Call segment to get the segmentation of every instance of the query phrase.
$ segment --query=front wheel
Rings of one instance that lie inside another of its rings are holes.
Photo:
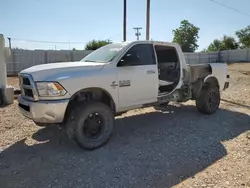
[[[218,87],[216,86],[208,85],[208,84],[203,87],[200,95],[198,99],[196,99],[196,106],[199,112],[206,114],[212,114],[216,112],[219,107],[220,103],[220,92]]]
[[[89,150],[97,149],[107,143],[111,136],[113,131],[114,125],[114,116],[112,110],[106,105],[102,103],[98,102],[89,102],[91,103],[84,104],[80,106],[70,114],[69,121],[66,126],[67,132],[70,138],[74,139],[82,148]]]
[[[51,124],[42,123],[34,122],[37,126],[42,127],[47,127],[51,125]]]

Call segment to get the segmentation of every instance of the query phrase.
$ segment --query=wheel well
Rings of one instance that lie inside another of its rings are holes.
[[[73,95],[72,96],[70,100],[65,113],[64,122],[66,121],[68,116],[72,110],[73,108],[74,110],[77,106],[82,104],[86,102],[93,101],[97,101],[102,102],[108,106],[110,107],[114,114],[115,114],[116,110],[115,108],[115,104],[110,94],[106,91],[100,88],[87,88],[89,89],[84,89],[77,92]]]
[[[218,78],[212,77],[210,77],[206,79],[204,84],[209,84],[210,86],[214,86],[219,88],[219,83],[217,79]]]
[[[214,77],[211,77],[207,78],[204,82],[202,79],[198,79],[194,84],[193,82],[192,88],[193,86],[192,93],[192,99],[197,99],[200,95],[202,89],[205,85],[209,85],[213,87],[214,85],[214,87],[218,87],[219,89],[219,84],[217,79]]]

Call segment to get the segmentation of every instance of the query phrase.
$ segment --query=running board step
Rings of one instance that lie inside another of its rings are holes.
[[[158,98],[158,102],[163,103],[165,102],[176,101],[178,100],[180,96],[179,97],[179,92],[178,90],[170,94],[163,93],[161,94],[162,93],[159,94],[157,100]]]

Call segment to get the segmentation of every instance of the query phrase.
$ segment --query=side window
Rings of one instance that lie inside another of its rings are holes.
[[[157,58],[159,64],[161,63],[178,62],[179,62],[179,60],[177,52],[175,48],[173,47],[164,46],[156,45],[155,47]]]
[[[118,67],[127,66],[133,66],[148,65],[152,65],[156,64],[156,62],[153,47],[151,44],[138,44],[129,49],[126,53],[121,59],[119,63],[117,65]]]

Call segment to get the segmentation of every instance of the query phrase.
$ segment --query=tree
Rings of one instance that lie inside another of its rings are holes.
[[[215,39],[208,47],[205,51],[208,52],[214,51],[231,50],[238,49],[239,45],[235,39],[234,37],[224,35],[222,39],[221,40]]]
[[[173,41],[174,42],[179,44],[184,52],[193,52],[199,47],[197,43],[199,37],[198,34],[200,29],[194,25],[192,24],[187,20],[182,20],[181,23],[180,27],[174,30],[173,31],[174,36]]]
[[[237,31],[235,33],[238,38],[240,43],[240,47],[243,48],[250,48],[250,25],[248,26],[247,27]]]
[[[89,42],[85,45],[85,50],[95,50],[99,48],[108,44],[113,43],[109,40],[93,40]]]
[[[239,45],[237,41],[236,41],[234,37],[224,35],[221,42],[221,50],[231,50],[238,49]]]
[[[207,50],[205,50],[206,52],[215,51],[220,51],[221,49],[222,43],[221,45],[222,42],[220,40],[216,39],[208,46]]]

